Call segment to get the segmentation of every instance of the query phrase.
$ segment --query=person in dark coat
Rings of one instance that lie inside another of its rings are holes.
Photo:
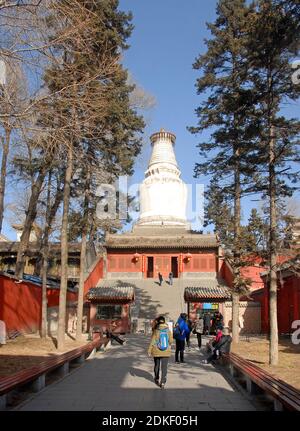
[[[159,271],[158,275],[159,281],[159,285],[161,286],[163,281],[163,277],[161,273]]]
[[[173,272],[170,272],[169,275],[169,285],[173,285]]]
[[[209,335],[210,334],[211,322],[211,318],[210,313],[206,312],[208,313],[205,313],[204,318],[204,331],[205,335]]]
[[[223,317],[221,313],[220,312],[216,312],[214,316],[214,328],[217,333],[217,330],[222,330],[223,328]]]
[[[184,363],[184,354],[186,337],[190,332],[189,328],[187,324],[187,314],[185,313],[181,313],[179,318],[175,326],[174,331],[174,337],[176,341],[175,361],[176,363]],[[179,355],[180,357],[180,362],[179,361]]]
[[[213,361],[214,360],[218,359],[225,353],[229,353],[230,351],[231,344],[232,340],[232,338],[229,334],[229,332],[228,328],[225,328],[221,337],[218,342],[214,344],[213,352],[212,353],[204,362],[205,363],[209,363]]]

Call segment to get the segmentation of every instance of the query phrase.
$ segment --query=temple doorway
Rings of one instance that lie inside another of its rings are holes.
[[[178,258],[177,256],[173,256],[171,259],[171,270],[173,274],[173,278],[178,278]]]
[[[147,256],[147,278],[153,278],[154,274],[153,275],[154,265],[154,259],[155,258]]]

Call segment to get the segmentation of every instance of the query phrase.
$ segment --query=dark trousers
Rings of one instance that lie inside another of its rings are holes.
[[[213,353],[207,358],[207,363],[211,363],[213,360],[217,360],[221,355],[219,355],[221,354],[217,355],[217,351],[214,349]]]
[[[186,342],[188,349],[190,346],[190,332],[186,337]]]
[[[160,382],[162,383],[166,383],[167,371],[168,362],[169,358],[167,357],[154,357],[154,375],[156,380],[159,381],[160,369],[161,367],[161,378]]]
[[[180,362],[183,362],[184,360],[184,354],[185,344],[185,340],[180,340],[176,339],[176,346],[175,357],[175,361],[178,362],[179,360],[179,354],[180,356]]]
[[[204,331],[205,335],[209,335],[210,333],[210,328],[211,330],[210,326],[205,326],[205,327]]]
[[[197,335],[198,347],[201,348],[202,344],[202,334],[201,333],[197,333]]]

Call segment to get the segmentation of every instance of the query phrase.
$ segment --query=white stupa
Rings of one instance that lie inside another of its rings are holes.
[[[139,226],[158,226],[175,227],[189,229],[190,227],[187,222],[186,215],[187,197],[188,193],[186,184],[181,179],[181,173],[178,167],[174,151],[176,136],[171,133],[161,129],[160,132],[154,133],[150,138],[153,149],[148,168],[145,173],[145,178],[140,187],[140,217],[136,225]]]

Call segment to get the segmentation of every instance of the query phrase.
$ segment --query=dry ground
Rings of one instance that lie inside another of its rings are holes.
[[[237,345],[232,345],[232,351],[249,360],[256,365],[264,369],[276,377],[285,381],[299,390],[300,390],[300,345],[293,345],[290,339],[280,339],[279,354],[279,362],[278,366],[270,366],[268,363],[269,343],[267,339],[249,338],[249,341],[242,341]]]
[[[59,354],[74,349],[87,342],[85,335],[81,341],[76,341],[68,336],[66,339],[65,349],[62,351],[57,351],[55,344],[56,340],[49,338],[42,340],[37,336],[33,335],[27,336],[20,336],[13,340],[9,340],[6,345],[0,346],[0,378],[14,373],[25,368],[36,365],[44,358]]]

